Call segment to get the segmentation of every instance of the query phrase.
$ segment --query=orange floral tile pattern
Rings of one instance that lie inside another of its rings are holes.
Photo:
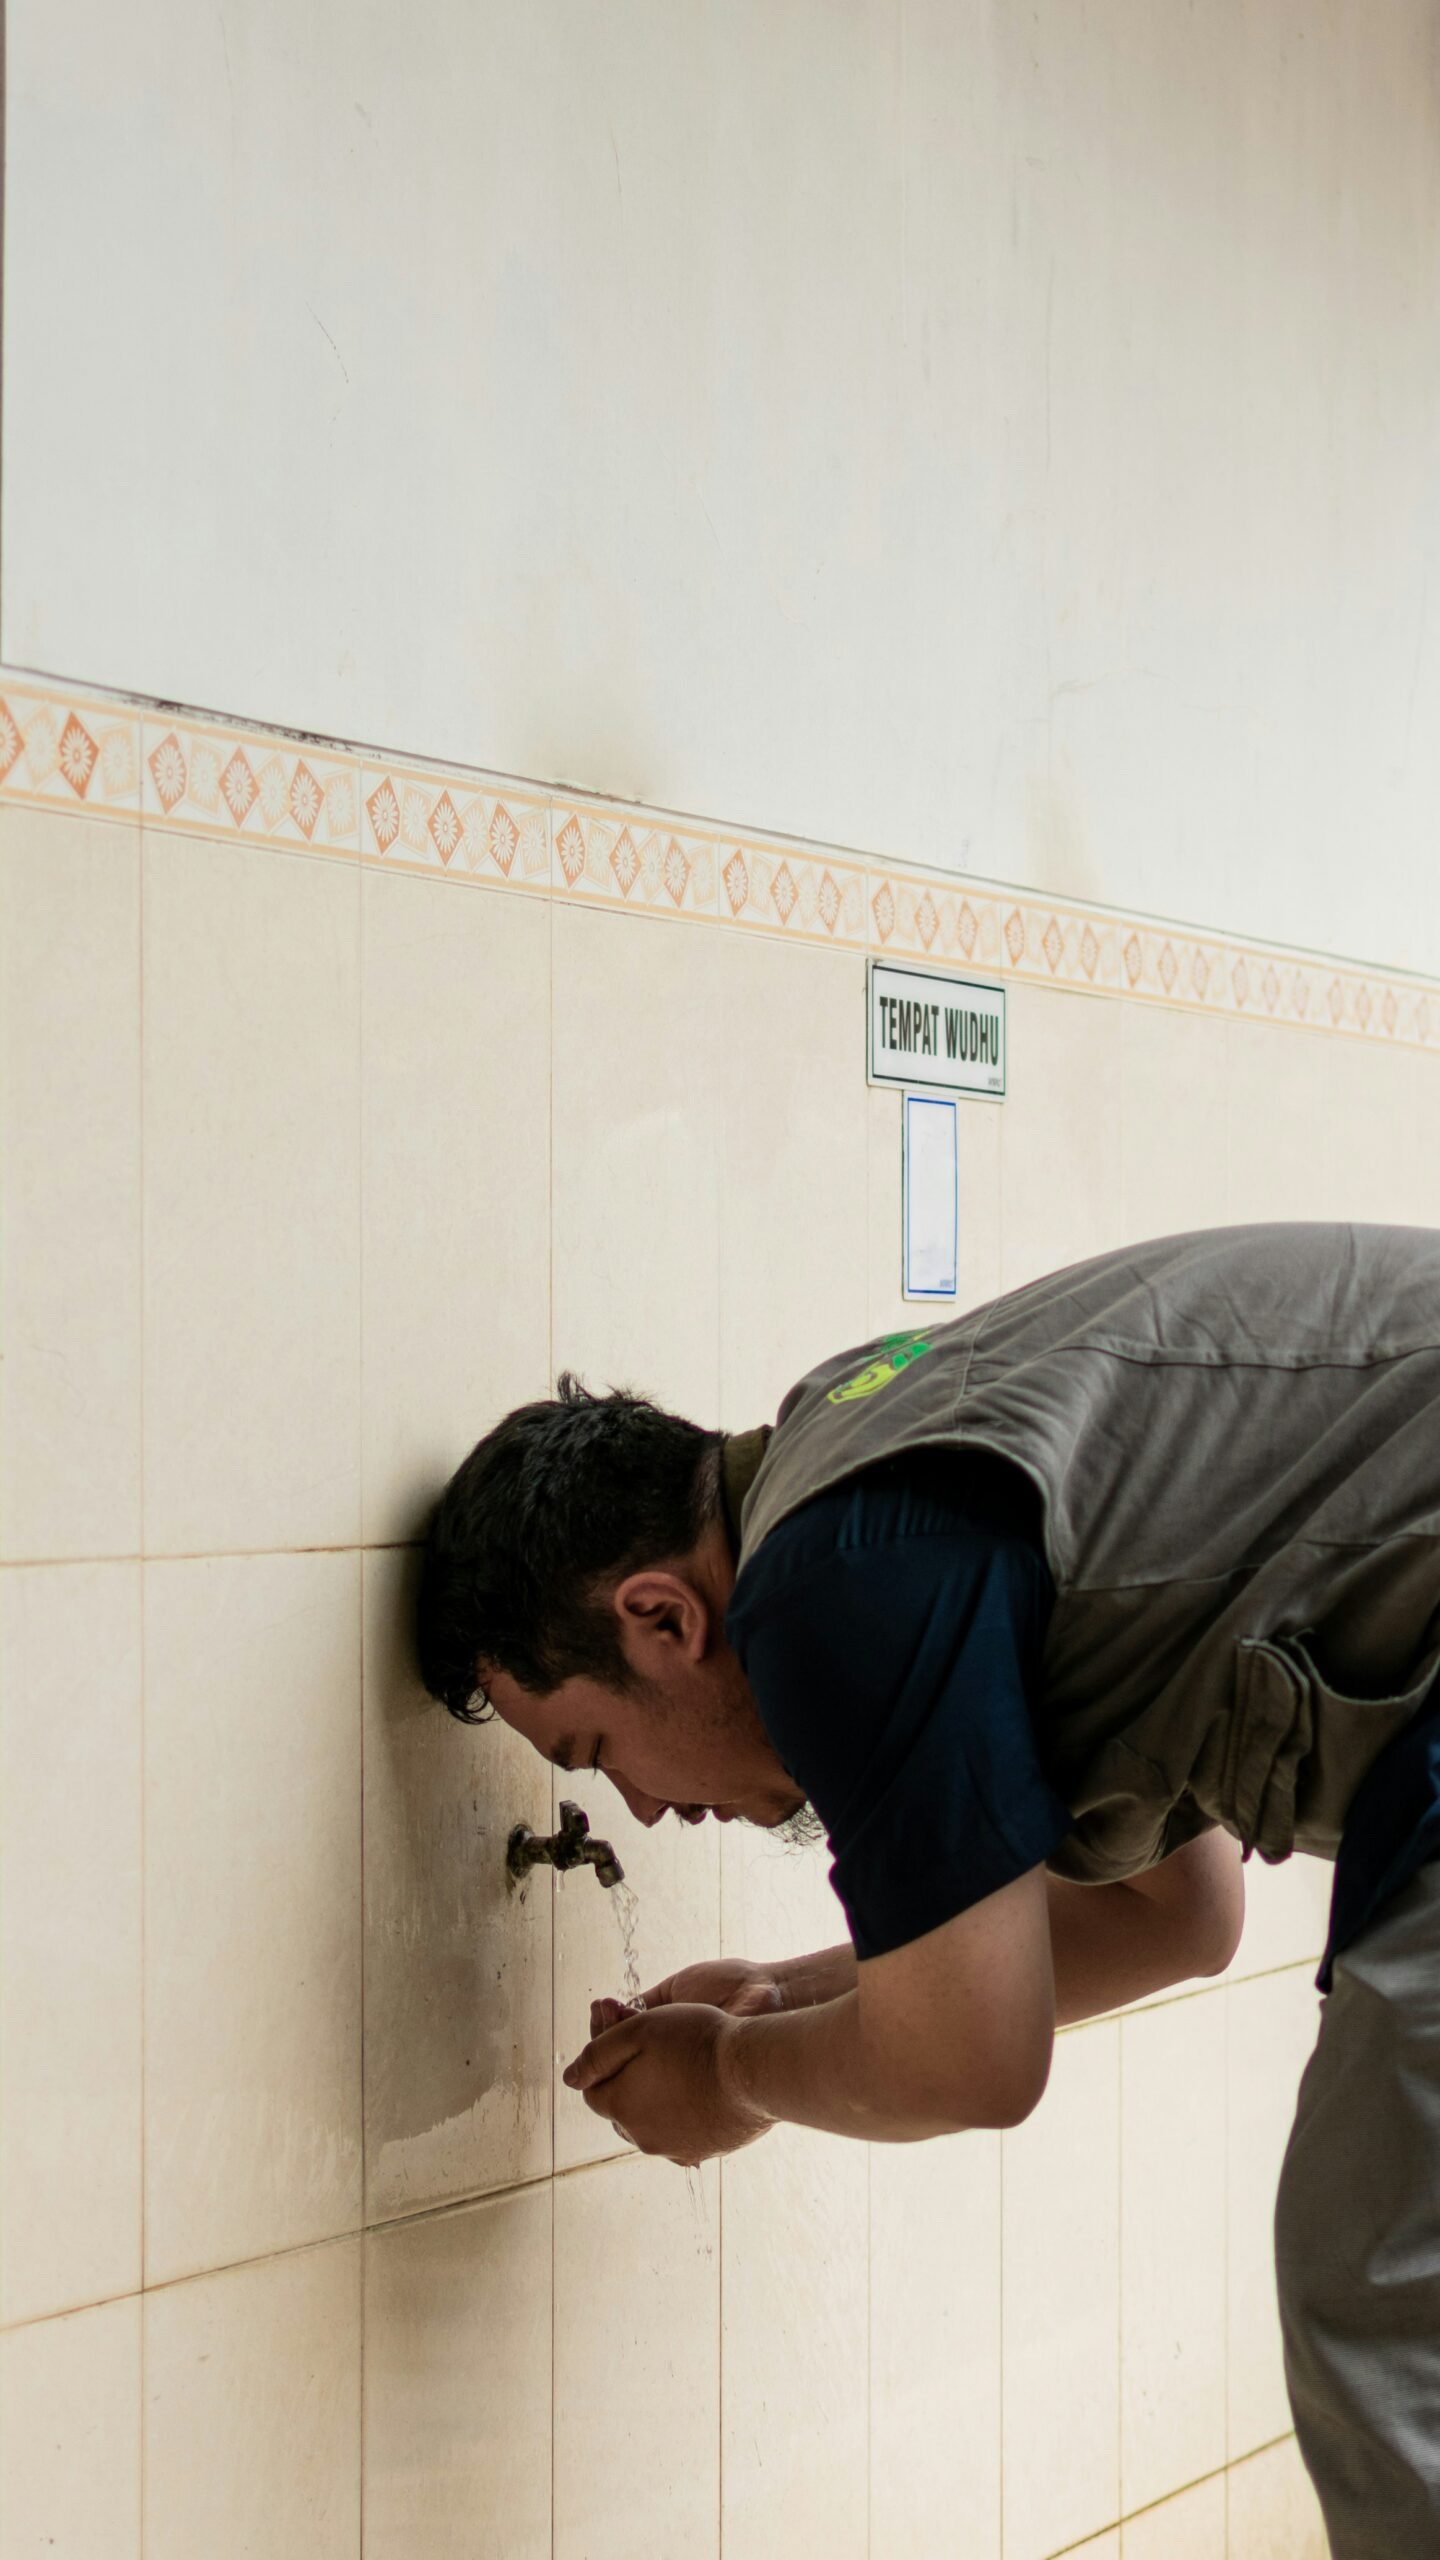
[[[364,858],[388,865],[508,886],[548,889],[550,877],[549,809],[543,796],[493,785],[458,769],[422,769],[399,762],[377,763],[366,759],[359,768]]]
[[[1242,1017],[1343,1032],[1409,1045],[1440,1046],[1440,988],[1431,982],[1272,949],[1114,913],[1078,910],[981,884],[876,868],[869,879],[871,947],[898,956],[977,967],[1030,980]]]
[[[716,915],[717,875],[714,842],[703,834],[656,820],[655,814],[598,809],[568,800],[553,804],[552,885],[557,895],[652,913],[712,918]]]
[[[0,799],[90,809],[98,814],[133,815],[139,812],[141,716],[133,706],[100,698],[83,698],[24,679],[11,679],[0,670]]]
[[[1267,1020],[1400,1045],[1440,1049],[1440,983],[1035,897],[967,876],[929,874],[829,850],[696,826],[647,811],[524,787],[473,770],[386,759],[245,724],[201,719],[0,670],[0,802],[79,809],[211,837],[235,835],[282,848],[749,930],[1240,1018]]]
[[[147,714],[142,723],[142,811],[147,824],[161,824],[209,836],[236,834],[326,854],[355,856],[359,844],[355,761],[342,752],[294,742],[279,735]]]

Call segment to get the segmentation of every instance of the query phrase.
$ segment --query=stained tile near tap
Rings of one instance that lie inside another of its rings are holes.
[[[719,2165],[687,2173],[661,2158],[627,2157],[578,2171],[555,2183],[554,2560],[681,2560],[704,2560],[718,2550],[718,2404],[720,2352]]]
[[[868,2545],[867,2434],[868,2152],[862,2143],[785,2125],[722,2162],[722,2546],[727,2560],[791,2560],[795,2552],[823,2552],[828,2560],[865,2560]]]
[[[1001,2143],[998,2133],[975,2131],[923,2143],[873,2145],[869,2157],[870,2197],[870,2560],[906,2560],[954,2548],[956,2518],[964,2519],[964,2560],[998,2560],[1000,2546],[1001,2236]]]
[[[360,1558],[351,1552],[164,1561],[146,1567],[145,1837],[145,2258],[150,2283],[354,2228],[361,2216],[361,1981]]]
[[[11,2330],[0,2341],[0,2543],[11,2560],[52,2553],[59,2560],[141,2560],[141,2303],[133,2296]]]
[[[368,2234],[365,2242],[364,2551],[369,2560],[551,2560],[552,2302],[552,2196],[547,2186],[537,2186]],[[603,2341],[608,2324],[587,2306],[594,2333]]]
[[[367,1553],[364,1566],[365,2124],[368,2217],[383,2218],[547,2173],[551,2166],[551,2031],[552,1877],[540,1871],[518,1892],[505,1869],[506,1845],[515,1823],[548,1829],[550,1770],[501,1722],[466,1728],[423,1693],[414,1667],[411,1644],[418,1552]],[[591,1878],[573,1880],[599,1895]]]
[[[670,1814],[650,1829],[631,1818],[618,1795],[604,1780],[587,1774],[553,1774],[550,1829],[558,1828],[561,1801],[578,1801],[589,1817],[592,1834],[611,1841],[624,1870],[624,1882],[611,1890],[601,1886],[592,1868],[583,1866],[554,1879],[555,2164],[558,2170],[611,2155],[624,2147],[621,2137],[558,2077],[588,2040],[590,2001],[601,1996],[632,1996],[681,1967],[719,1953],[719,1830],[712,1822],[691,1827]]]
[[[247,2555],[294,2553],[308,2560],[357,2560],[360,2526],[361,2392],[361,2245],[359,2236],[162,2287],[144,2297],[145,2560],[247,2560]]]

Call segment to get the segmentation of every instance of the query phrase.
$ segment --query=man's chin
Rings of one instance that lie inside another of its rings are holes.
[[[823,1843],[827,1837],[824,1823],[812,1805],[803,1797],[796,1800],[786,1809],[777,1812],[772,1809],[753,1813],[745,1812],[739,1817],[756,1827],[764,1829],[770,1837],[790,1847],[811,1847]]]

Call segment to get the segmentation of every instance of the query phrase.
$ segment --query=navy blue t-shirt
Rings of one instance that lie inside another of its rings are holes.
[[[1072,1819],[1040,1767],[1029,1711],[1054,1592],[1022,1478],[1001,1462],[967,1459],[890,1462],[810,1502],[778,1524],[739,1573],[726,1625],[776,1752],[825,1823],[833,1854],[832,1878],[860,1958],[887,1952],[934,1929],[1048,1858]]]

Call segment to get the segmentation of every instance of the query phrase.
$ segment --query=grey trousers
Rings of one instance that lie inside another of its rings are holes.
[[[1287,2382],[1301,2453],[1316,2487],[1335,2560],[1440,2560],[1440,1863],[1423,1867],[1334,1966],[1317,2044],[1302,2079],[1275,2205],[1275,2252]]]

